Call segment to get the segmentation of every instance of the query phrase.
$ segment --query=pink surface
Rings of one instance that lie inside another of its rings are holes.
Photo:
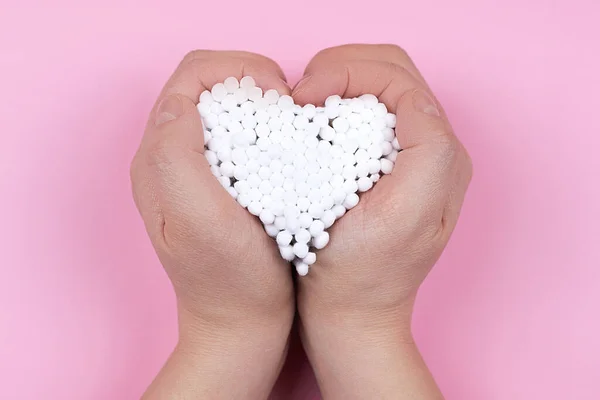
[[[474,161],[475,175],[461,221],[449,246],[420,293],[415,318],[415,335],[426,359],[448,399],[463,400],[600,399],[600,353],[600,158],[597,153],[600,146],[600,58],[598,50],[600,3],[593,1],[373,1],[350,6],[348,1],[307,1],[288,5],[278,1],[232,2],[185,1],[125,6],[123,2],[88,2],[97,6],[52,2],[33,9],[4,0],[0,2],[0,172],[0,208],[4,213],[0,239],[0,398],[10,400],[121,400],[138,398],[173,347],[176,331],[172,290],[155,256],[130,197],[128,165],[140,137],[147,114],[162,84],[187,50],[199,48],[252,50],[272,57],[282,65],[291,81],[296,81],[310,56],[323,47],[349,42],[392,42],[405,46],[437,92]],[[317,397],[310,373],[306,370],[294,384],[298,399]],[[356,18],[364,21],[354,27],[349,21]]]

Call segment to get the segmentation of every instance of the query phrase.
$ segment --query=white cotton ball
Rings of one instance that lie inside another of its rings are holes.
[[[263,97],[269,105],[277,103],[280,97],[278,92],[274,89],[270,89],[265,92]]]
[[[227,192],[235,199],[237,198],[238,194],[234,187],[229,186],[229,187],[226,188]]]

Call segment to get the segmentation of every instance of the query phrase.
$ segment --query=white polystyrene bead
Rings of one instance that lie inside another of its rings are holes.
[[[350,193],[352,194],[348,194],[343,204],[344,207],[349,210],[357,205],[359,201],[359,196],[355,193]]]
[[[359,189],[360,192],[364,192],[369,190],[373,187],[373,183],[370,178],[366,177],[363,177],[359,178],[357,182]]]
[[[295,256],[292,245],[287,245],[285,246],[280,246],[279,248],[281,256],[286,260],[290,262],[294,260]]]
[[[384,174],[389,174],[392,172],[394,165],[395,164],[391,161],[385,158],[384,158],[380,160],[381,166],[381,172]]]
[[[256,85],[256,83],[254,79],[250,76],[245,76],[240,80],[239,85],[242,88],[249,89],[255,87]]]
[[[279,229],[274,225],[272,224],[268,224],[266,225],[265,226],[265,230],[268,235],[273,238],[279,233]]]
[[[220,184],[225,188],[227,188],[231,186],[231,182],[230,178],[225,176],[222,176],[217,178]]]
[[[321,218],[321,220],[324,224],[324,228],[326,229],[332,226],[335,221],[336,217],[334,212],[331,210],[326,210]]]
[[[286,224],[285,219],[286,218],[280,215],[275,218],[274,224],[280,231],[285,229]]]
[[[227,192],[235,199],[237,198],[238,194],[238,192],[234,189],[236,188],[229,186],[231,187],[227,187]]]
[[[299,262],[294,265],[299,276],[306,276],[308,273],[310,268],[309,265],[303,262]]]
[[[220,102],[224,99],[227,94],[227,89],[226,89],[224,84],[222,83],[217,83],[212,87],[211,92],[214,101]]]
[[[275,219],[275,217],[273,213],[269,210],[263,209],[259,215],[260,220],[265,224],[273,224]]]
[[[298,218],[300,227],[308,230],[313,222],[313,219],[307,212],[303,211]]]
[[[312,252],[309,252],[301,261],[308,265],[313,265],[316,261],[316,253]]]
[[[329,236],[328,232],[321,232],[318,236],[314,237],[312,241],[313,246],[317,249],[322,249],[328,244],[329,240]]]
[[[346,118],[340,117],[337,118],[332,121],[332,126],[337,133],[345,133],[350,127],[349,123]]]
[[[309,229],[310,234],[314,237],[318,236],[321,232],[323,232],[325,228],[325,224],[320,220],[314,220],[310,226]]]
[[[249,196],[246,194],[239,194],[236,200],[242,207],[246,208],[249,206],[250,202]]]
[[[307,255],[309,251],[309,247],[306,243],[300,242],[296,242],[293,246],[293,250],[295,255],[299,258],[303,258]]]
[[[336,217],[337,218],[335,219],[340,218],[345,214],[346,210],[346,208],[342,205],[340,204],[333,206],[332,210],[334,213]]]
[[[296,242],[303,243],[307,243],[311,240],[311,235],[307,229],[303,228],[298,230],[298,231],[294,236],[294,240],[295,238]]]
[[[396,150],[392,150],[392,152],[385,157],[387,159],[393,162],[395,162],[397,158],[399,152]]]
[[[293,237],[287,230],[283,230],[277,234],[276,241],[279,246],[285,246],[290,244]]]
[[[269,104],[276,104],[278,101],[280,96],[279,95],[277,91],[273,89],[270,89],[265,92],[263,97],[267,102]]]

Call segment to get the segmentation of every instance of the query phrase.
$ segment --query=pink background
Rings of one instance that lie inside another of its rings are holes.
[[[295,83],[310,57],[321,48],[347,42],[394,42],[406,48],[438,94],[475,162],[475,174],[461,220],[449,247],[421,291],[415,317],[415,335],[426,359],[448,399],[463,400],[600,399],[600,120],[600,57],[598,51],[600,3],[593,0],[427,1],[423,0],[350,2],[343,0],[290,3],[278,1],[198,1],[126,3],[122,2],[52,2],[34,7],[2,0],[0,6],[0,208],[3,212],[0,234],[0,399],[12,400],[121,400],[138,398],[172,349],[176,336],[173,293],[148,241],[130,196],[128,165],[140,137],[147,114],[162,84],[187,50],[198,48],[254,50],[276,59]],[[310,372],[306,368],[294,384],[298,399],[317,397]]]

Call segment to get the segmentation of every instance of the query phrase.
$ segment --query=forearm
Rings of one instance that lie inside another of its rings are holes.
[[[441,400],[443,397],[412,339],[409,327],[407,333],[402,327],[395,330],[380,331],[363,326],[358,331],[355,326],[349,326],[344,323],[338,326],[322,324],[316,322],[303,327],[303,342],[325,400],[360,400],[364,399],[399,400]]]
[[[267,399],[283,365],[287,351],[287,339],[289,335],[289,327],[285,323],[275,327],[269,327],[262,332],[250,331],[237,335],[227,333],[223,335],[200,331],[189,333],[182,332],[178,345],[160,372],[145,393],[141,400],[185,400],[208,399]]]

